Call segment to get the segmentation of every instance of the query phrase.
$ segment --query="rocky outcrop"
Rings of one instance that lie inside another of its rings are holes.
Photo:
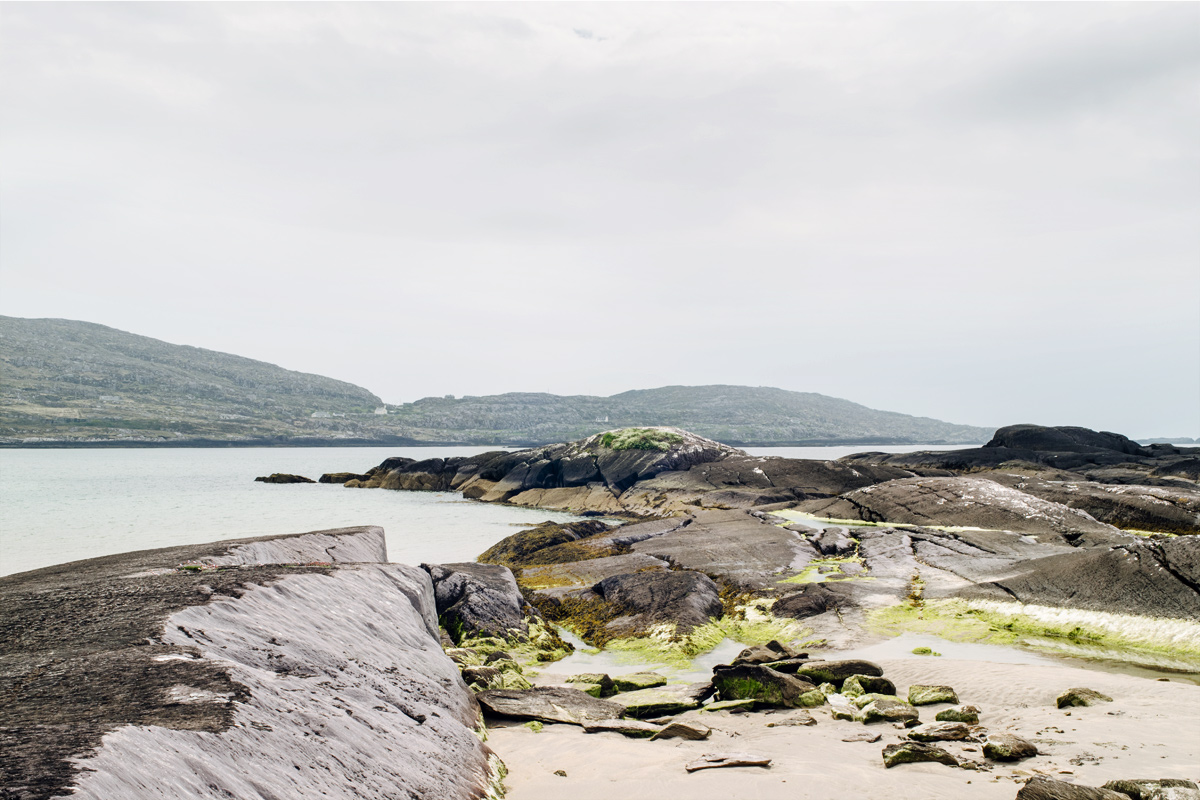
[[[1016,800],[1130,800],[1130,795],[1105,788],[1089,787],[1037,776],[1030,779],[1017,793]]]
[[[607,623],[610,629],[620,632],[640,632],[657,625],[667,624],[675,626],[677,634],[686,634],[694,628],[722,615],[722,606],[717,585],[705,575],[697,572],[653,570],[605,578],[593,587],[594,592],[617,609],[623,615]]]
[[[474,636],[492,636],[502,639],[528,635],[527,615],[534,612],[523,597],[511,571],[505,566],[471,563],[453,563],[449,564],[422,564],[421,568],[430,575],[435,593],[438,618],[456,643]]]
[[[565,687],[537,687],[524,690],[496,690],[483,692],[476,696],[480,704],[487,713],[503,717],[580,725],[624,717],[624,707],[616,703],[595,698],[577,689]]]
[[[316,483],[311,479],[301,475],[282,473],[272,473],[272,475],[256,477],[254,481],[272,484]]]
[[[439,644],[433,588],[425,571],[397,564],[345,562],[342,558],[382,552],[382,530],[366,528],[173,548],[101,558],[0,578],[0,630],[7,649],[2,679],[5,694],[3,784],[6,796],[31,800],[69,792],[81,798],[185,798],[279,796],[382,798],[398,795],[477,799],[497,783],[496,758],[477,736],[478,706]]]

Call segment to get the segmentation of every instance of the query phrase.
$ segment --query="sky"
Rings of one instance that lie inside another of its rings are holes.
[[[397,404],[432,395],[526,391],[600,395],[673,384],[758,384],[843,397],[873,407],[974,425],[1073,424],[1139,436],[1200,436],[1200,3],[683,4],[490,3],[5,3],[0,9],[0,315],[79,319],[354,382]]]

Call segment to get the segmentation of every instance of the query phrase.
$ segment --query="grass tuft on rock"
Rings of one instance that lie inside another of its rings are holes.
[[[627,428],[621,430],[606,432],[600,436],[599,446],[614,450],[643,450],[665,452],[669,451],[673,445],[683,443],[683,437],[671,432],[652,428]]]

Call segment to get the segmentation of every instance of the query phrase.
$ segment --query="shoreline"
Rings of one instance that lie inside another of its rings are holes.
[[[501,449],[541,447],[551,445],[555,441],[516,441],[503,443],[475,441],[436,441],[414,440],[402,437],[379,439],[352,438],[348,439],[290,439],[283,441],[268,439],[236,441],[201,439],[173,441],[136,440],[120,441],[106,440],[23,442],[0,442],[0,449],[20,450],[113,448],[117,449],[162,448],[185,449],[212,448],[290,448],[313,447],[486,447]],[[982,447],[984,442],[916,442],[890,439],[870,440],[833,440],[821,439],[783,442],[726,442],[728,446],[740,448],[863,447]]]

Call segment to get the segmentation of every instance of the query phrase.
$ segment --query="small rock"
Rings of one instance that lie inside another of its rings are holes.
[[[488,690],[477,695],[477,699],[485,711],[500,716],[533,719],[549,722],[560,722],[581,725],[585,722],[592,722],[623,717],[625,708],[615,703],[594,698],[576,689],[559,687],[537,687],[526,690]]]
[[[869,693],[850,698],[850,703],[856,707],[861,709],[873,702],[882,699],[892,701],[901,701],[894,695],[889,695],[874,693]]]
[[[1072,688],[1057,697],[1057,707],[1061,709],[1069,707],[1082,706],[1091,706],[1099,702],[1112,702],[1112,698],[1093,690],[1085,688]]]
[[[1076,785],[1043,777],[1032,777],[1016,794],[1016,800],[1128,800],[1128,795],[1107,789]]]
[[[919,712],[911,705],[898,700],[892,700],[881,698],[865,706],[862,710],[862,716],[864,723],[882,722],[919,722]]]
[[[988,737],[983,748],[986,757],[999,761],[1015,761],[1038,755],[1038,749],[1034,744],[1022,738],[1012,734],[993,734]]]
[[[254,478],[256,482],[262,482],[272,484],[316,483],[316,481],[301,475],[282,473],[273,473],[269,476],[262,476]]]
[[[877,742],[882,738],[882,734],[865,732],[861,732],[859,733],[851,734],[841,739],[844,742],[859,742],[859,741],[871,743]]]
[[[817,724],[817,720],[812,715],[806,711],[798,711],[783,719],[767,723],[765,727],[804,726],[812,726]]]
[[[664,685],[615,695],[606,701],[621,705],[628,715],[640,718],[676,713],[698,708],[712,691],[711,684],[705,683]]]
[[[769,767],[771,759],[753,754],[743,753],[713,753],[704,755],[700,758],[685,765],[686,771],[690,773],[695,771],[714,768],[744,766],[760,766]]]
[[[553,774],[557,776],[564,777],[568,776],[566,771],[559,769],[560,770],[555,770]]]
[[[947,751],[934,745],[924,744],[913,742],[904,742],[886,746],[883,751],[883,760],[886,768],[890,768],[904,763],[935,762],[953,766],[958,766],[957,759]]]
[[[942,741],[954,741],[966,739],[970,735],[970,731],[966,724],[955,722],[936,722],[919,726],[909,731],[908,738],[919,742]]]
[[[754,699],[765,705],[789,707],[798,707],[808,703],[815,703],[814,696],[802,701],[801,696],[811,692],[819,695],[823,704],[825,698],[814,685],[791,675],[782,673],[764,665],[722,666],[714,667],[713,683],[721,700]]]
[[[970,724],[978,724],[980,709],[973,705],[961,705],[940,711],[935,716],[935,720],[941,722],[960,722]]]
[[[615,732],[634,738],[649,738],[655,736],[663,730],[662,726],[639,720],[612,719],[592,722],[585,722],[582,726],[586,733]]]
[[[702,712],[731,711],[739,710],[748,711],[752,711],[757,703],[756,699],[750,698],[737,700],[716,701],[704,706],[699,710]]]
[[[892,695],[896,695],[896,687],[892,681],[884,677],[864,675],[853,675],[846,679],[841,688],[841,693],[851,697],[869,693]]]
[[[925,705],[939,703],[948,703],[959,704],[959,699],[953,687],[941,685],[913,685],[909,687],[908,697],[909,703],[913,705]]]
[[[732,663],[733,665],[746,664],[759,664],[779,661],[786,659],[806,658],[805,654],[797,652],[773,639],[765,645],[757,645],[743,650]]]
[[[672,722],[653,735],[650,740],[677,738],[689,740],[703,740],[710,737],[712,730],[706,726],[696,723]]]

